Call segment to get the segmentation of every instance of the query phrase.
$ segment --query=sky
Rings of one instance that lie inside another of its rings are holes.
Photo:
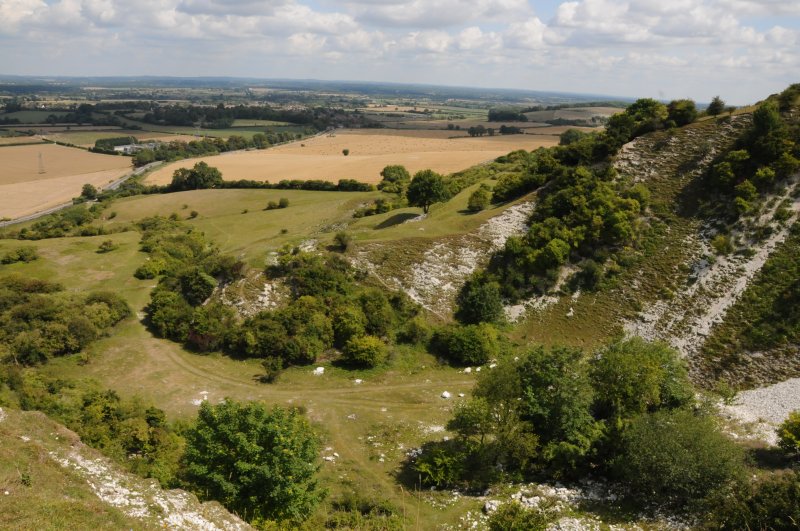
[[[668,99],[689,97],[704,103],[719,94],[726,102],[739,105],[757,101],[800,80],[800,0],[579,0],[562,2],[545,0],[0,0],[0,74],[63,76],[226,76],[398,82],[554,91]]]

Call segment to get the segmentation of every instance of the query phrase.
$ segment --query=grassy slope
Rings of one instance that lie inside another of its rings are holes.
[[[429,427],[444,425],[454,403],[438,397],[444,391],[469,393],[474,377],[438,366],[434,358],[401,348],[395,349],[393,366],[388,370],[354,372],[328,367],[324,376],[315,378],[308,367],[289,370],[276,385],[265,385],[257,382],[261,369],[257,361],[237,361],[218,355],[197,356],[168,341],[154,338],[135,317],[119,325],[112,336],[94,343],[88,351],[90,362],[82,366],[76,357],[56,359],[42,370],[60,378],[94,378],[125,396],[140,396],[166,410],[171,418],[188,418],[196,412],[196,401],[206,395],[212,402],[225,397],[304,406],[325,435],[325,444],[342,456],[334,463],[325,462],[321,475],[334,496],[351,487],[368,496],[382,497],[407,510],[410,526],[418,519],[425,528],[454,521],[469,508],[476,509],[478,501],[465,499],[442,511],[430,502],[441,495],[427,492],[418,499],[399,487],[395,477],[406,450],[442,435]],[[116,202],[109,210],[117,212],[116,218],[101,223],[118,224],[155,214],[201,212],[197,219],[188,221],[214,238],[224,250],[245,255],[256,268],[262,264],[266,251],[310,237],[330,238],[334,232],[321,232],[339,223],[352,222],[351,209],[375,194],[262,190],[217,190],[132,198]],[[146,304],[153,281],[137,281],[131,274],[147,257],[138,251],[139,233],[129,232],[110,236],[68,238],[28,242],[0,240],[0,253],[21,245],[36,246],[43,258],[31,263],[0,266],[0,275],[14,272],[63,282],[69,290],[110,289],[121,292],[138,312]],[[468,230],[502,209],[473,216],[462,214],[470,190],[465,190],[451,204],[436,207],[428,219],[413,226],[426,238]],[[396,212],[354,222],[351,227],[358,239],[377,238],[404,246],[407,228],[373,229]],[[267,200],[289,197],[291,205],[286,210],[261,211]],[[121,244],[119,249],[107,254],[95,254],[98,244],[107,238]],[[321,508],[316,521],[318,525],[326,508]],[[281,227],[291,227],[287,235],[280,234]],[[353,384],[356,377],[365,379],[362,385]]]
[[[686,239],[696,234],[703,221],[696,217],[696,182],[690,173],[703,157],[710,143],[725,145],[731,142],[729,135],[719,135],[717,124],[709,121],[690,125],[675,132],[673,141],[664,132],[637,139],[637,150],[642,154],[644,171],[653,170],[644,181],[651,193],[651,207],[650,228],[633,257],[635,262],[623,272],[613,286],[594,293],[583,293],[576,298],[562,296],[552,305],[541,311],[536,311],[515,329],[511,336],[519,343],[540,342],[547,344],[555,343],[594,347],[614,336],[622,334],[622,321],[633,318],[642,307],[657,300],[668,298],[670,294],[686,282],[688,271],[686,263],[692,252],[685,244]],[[573,315],[568,317],[571,308]]]
[[[83,478],[73,471],[64,469],[50,457],[49,452],[56,447],[64,447],[77,437],[40,414],[34,413],[24,413],[4,408],[0,422],[0,478],[0,527],[6,529],[64,530],[80,528],[87,529],[145,529],[142,523],[127,517],[118,510],[100,501]],[[23,482],[23,474],[30,478],[29,486]],[[148,528],[156,529],[155,525]]]

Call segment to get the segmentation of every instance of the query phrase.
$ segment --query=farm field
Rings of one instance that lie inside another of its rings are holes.
[[[12,146],[0,149],[0,163],[4,169],[0,177],[0,218],[15,218],[39,211],[68,201],[79,194],[83,184],[89,183],[101,187],[129,172],[131,168],[130,159],[126,157],[96,154],[77,149],[51,144],[46,145]],[[39,174],[39,157],[40,153],[45,173]]]
[[[249,179],[275,182],[286,179],[317,179],[335,181],[342,179],[355,179],[363,182],[376,183],[380,181],[380,172],[386,165],[399,164],[406,166],[411,173],[429,168],[442,173],[452,173],[508,153],[516,149],[532,150],[542,146],[552,146],[558,143],[558,136],[544,136],[516,135],[452,139],[369,130],[338,131],[334,136],[320,136],[266,150],[231,154],[179,161],[159,169],[148,177],[147,182],[154,184],[168,184],[174,171],[182,167],[188,167],[201,160],[219,169],[226,180]],[[342,154],[342,149],[350,149],[349,157]]]
[[[43,139],[38,136],[4,136],[0,138],[0,146],[5,146],[21,144],[34,144],[43,143]]]

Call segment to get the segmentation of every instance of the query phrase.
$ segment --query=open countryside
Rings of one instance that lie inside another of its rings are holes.
[[[427,168],[445,174],[462,170],[479,163],[486,162],[517,149],[529,150],[558,144],[558,135],[500,135],[475,138],[461,135],[450,139],[454,132],[439,131],[433,132],[422,131],[386,132],[379,130],[337,130],[333,135],[326,133],[307,139],[261,151],[242,152],[175,162],[153,172],[145,181],[154,184],[169,184],[176,169],[189,166],[201,160],[218,168],[226,180],[248,179],[275,182],[286,179],[317,179],[335,182],[341,179],[353,179],[363,182],[377,184],[381,179],[380,172],[388,165],[403,165],[412,173]],[[349,150],[348,156],[342,154],[345,149]]]

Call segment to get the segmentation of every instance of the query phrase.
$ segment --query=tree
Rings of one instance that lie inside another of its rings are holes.
[[[504,316],[503,304],[500,292],[500,285],[496,282],[490,281],[478,276],[468,280],[462,288],[457,298],[458,309],[456,313],[457,319],[464,323],[499,322],[503,320]]]
[[[276,407],[269,409],[257,402],[240,403],[228,399],[214,406],[205,401],[200,407],[196,421],[186,434],[185,470],[187,479],[197,494],[205,498],[217,500],[250,522],[265,519],[301,521],[308,517],[323,497],[323,493],[318,487],[316,478],[319,443],[308,422],[298,411]]]
[[[93,200],[97,198],[98,192],[97,188],[93,185],[88,183],[83,185],[82,189],[81,196],[87,200]]]
[[[391,165],[385,167],[381,172],[382,180],[377,187],[378,189],[388,193],[395,193],[400,194],[404,193],[411,179],[411,177],[407,169],[401,165]]]
[[[594,400],[594,394],[588,374],[588,366],[581,350],[567,347],[554,347],[548,350],[538,345],[520,362],[519,373],[522,396],[523,419],[531,422],[543,446],[541,455],[556,473],[568,474],[584,463],[592,447],[601,435],[601,425],[591,416],[591,406]]]
[[[697,112],[695,102],[689,99],[672,100],[667,107],[668,113],[667,119],[674,121],[677,126],[683,126],[693,122],[697,116]]]
[[[725,103],[719,96],[715,96],[711,102],[708,106],[706,110],[707,114],[712,116],[716,116],[722,113],[725,109]]]
[[[589,135],[588,134],[578,129],[571,128],[563,132],[560,136],[559,145],[563,146],[567,146],[577,142]]]
[[[609,419],[613,428],[622,430],[623,424],[637,415],[663,408],[675,408],[684,406],[691,402],[693,397],[693,390],[688,378],[687,371],[677,352],[664,343],[649,343],[640,338],[636,337],[617,342],[598,353],[592,361],[590,373],[597,399],[595,403],[596,415],[604,419]]]
[[[181,273],[178,278],[180,283],[181,291],[187,302],[193,306],[198,306],[209,298],[213,292],[216,286],[216,280],[198,267],[192,267]]]
[[[201,189],[213,188],[219,186],[222,182],[222,174],[217,168],[208,166],[208,164],[202,161],[195,164],[192,169],[180,168],[173,173],[173,178],[170,187],[173,191],[177,191]]]
[[[350,150],[346,148],[342,150],[342,152],[344,156],[348,156],[350,154]]]
[[[412,179],[407,191],[407,198],[410,206],[422,207],[425,214],[427,214],[431,205],[438,202],[445,201],[448,197],[442,176],[439,174],[428,169],[417,172]]]

